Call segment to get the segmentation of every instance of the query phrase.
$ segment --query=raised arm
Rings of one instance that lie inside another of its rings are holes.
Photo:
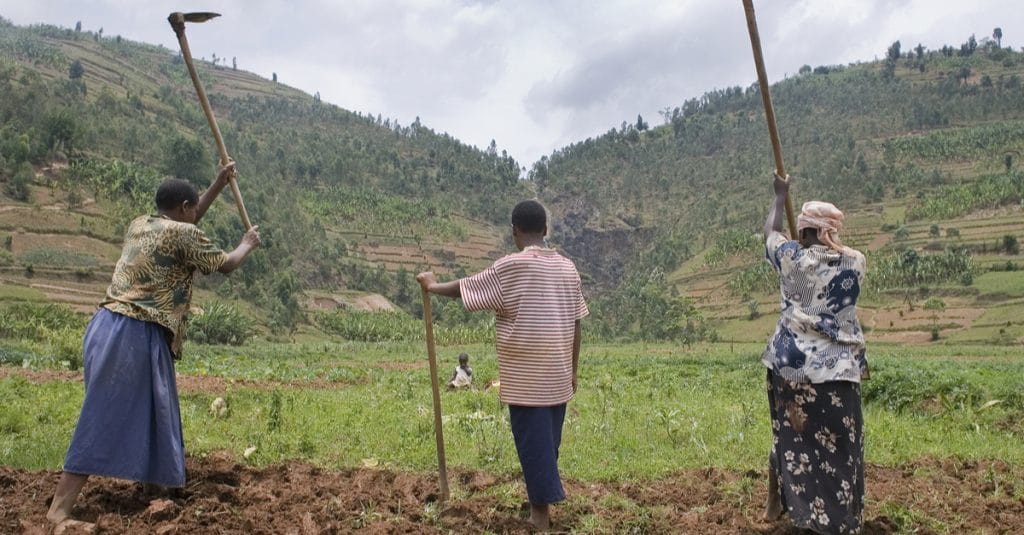
[[[790,182],[789,176],[783,178],[773,174],[774,178],[773,184],[774,196],[772,205],[765,223],[764,232],[766,236],[772,232],[784,232],[783,228],[785,211],[785,200],[789,190]],[[798,239],[792,235],[791,239]]]
[[[195,223],[197,224],[217,197],[228,183],[229,178],[235,173],[235,162],[230,162],[229,164],[221,168],[217,176],[211,185],[200,197],[196,208],[197,212]]]
[[[261,239],[258,230],[258,226],[252,226],[244,235],[238,246],[228,254],[228,258],[221,266],[218,271],[225,274],[232,272],[240,266],[245,258],[250,253],[257,247],[261,246]]]

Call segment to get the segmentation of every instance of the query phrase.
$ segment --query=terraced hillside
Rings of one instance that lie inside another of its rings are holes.
[[[873,259],[890,253],[897,248],[906,248],[926,254],[936,254],[948,248],[966,248],[971,251],[975,275],[970,284],[952,280],[910,288],[897,288],[866,294],[860,306],[862,320],[874,341],[929,343],[933,326],[940,326],[940,339],[984,343],[1009,343],[1024,340],[1024,270],[1024,254],[1003,251],[1005,236],[1024,236],[1024,209],[1018,205],[980,212],[945,221],[919,221],[899,225],[907,208],[899,203],[884,207],[879,204],[848,213],[844,243],[867,253],[870,282]],[[713,319],[724,339],[740,341],[761,341],[772,331],[779,299],[777,290],[763,289],[751,292],[740,292],[730,288],[730,282],[737,280],[741,273],[764,265],[763,250],[752,245],[718,265],[707,265],[705,254],[694,257],[671,275],[670,280],[679,291],[693,298],[703,312]],[[941,299],[944,304],[942,311],[923,308],[929,298]]]
[[[505,220],[514,200],[536,195],[553,209],[552,241],[576,260],[600,322],[613,316],[626,319],[597,328],[609,336],[679,336],[675,330],[638,334],[651,321],[698,325],[700,315],[726,340],[760,340],[769,333],[776,299],[755,238],[766,210],[770,161],[759,95],[754,87],[718,89],[666,112],[664,126],[626,125],[564,148],[534,164],[525,181],[518,162],[494,146],[482,151],[425,127],[343,110],[295,89],[233,68],[200,61],[200,70],[229,147],[240,168],[242,189],[253,221],[261,225],[268,246],[230,280],[215,276],[200,283],[197,302],[231,299],[259,320],[295,328],[293,308],[398,307],[417,314],[413,273],[430,268],[451,277],[477,270],[511,249]],[[969,53],[944,50],[914,52],[889,61],[809,68],[772,89],[797,202],[815,197],[834,201],[848,212],[846,242],[869,253],[872,281],[863,301],[864,321],[878,340],[1020,343],[1024,292],[1019,240],[1023,238],[1024,54],[986,42]],[[203,186],[214,173],[214,151],[184,66],[175,51],[46,25],[20,29],[0,19],[0,128],[0,269],[3,300],[58,300],[85,311],[102,294],[129,217],[149,210],[151,192],[161,176],[173,173]],[[202,224],[217,243],[230,247],[242,231],[228,200],[216,204]],[[689,296],[697,309],[679,303],[676,295]],[[70,77],[77,62],[81,76]]]
[[[240,182],[252,220],[261,226],[266,246],[230,280],[214,277],[201,285],[199,295],[236,301],[265,321],[266,312],[313,304],[315,295],[379,294],[390,299],[409,294],[413,273],[428,268],[444,273],[479,269],[505,251],[505,237],[494,224],[505,221],[511,202],[527,195],[516,162],[503,151],[475,149],[419,123],[402,126],[395,121],[343,110],[281,83],[206,61],[196,62],[229,149],[241,172]],[[22,28],[0,20],[0,153],[0,235],[6,244],[0,258],[6,298],[50,298],[85,309],[101,295],[117,256],[125,224],[134,216],[151,210],[151,194],[163,175],[177,175],[203,187],[215,173],[213,142],[178,51],[45,25]],[[230,200],[215,203],[202,226],[223,247],[233,246],[242,232]],[[465,191],[457,207],[446,201],[450,191]],[[294,327],[294,313],[281,320]],[[409,301],[397,304],[413,312]]]

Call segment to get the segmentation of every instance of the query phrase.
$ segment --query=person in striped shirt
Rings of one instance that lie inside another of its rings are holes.
[[[519,252],[503,257],[486,269],[470,277],[441,283],[432,272],[421,273],[416,278],[427,291],[452,298],[461,298],[466,309],[471,311],[494,310],[501,400],[509,406],[511,429],[523,472],[531,508],[530,522],[539,530],[550,529],[549,504],[564,500],[565,496],[558,471],[557,462],[566,405],[576,390],[581,333],[581,319],[590,313],[582,295],[580,277],[573,262],[545,245],[544,239],[547,233],[547,214],[542,204],[532,199],[516,204],[511,216],[513,240]]]

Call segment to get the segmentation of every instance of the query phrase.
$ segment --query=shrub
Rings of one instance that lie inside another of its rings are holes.
[[[744,294],[755,293],[764,293],[778,290],[779,282],[778,275],[767,261],[759,261],[754,264],[732,275],[728,280],[727,285],[730,291],[735,295],[740,296]]]
[[[318,326],[326,332],[340,336],[348,340],[371,342],[412,340],[422,334],[421,324],[413,318],[403,313],[397,312],[367,312],[342,311],[317,314],[315,321]]]
[[[251,319],[234,306],[218,301],[214,301],[205,307],[203,314],[194,316],[190,319],[188,333],[189,339],[197,343],[206,344],[218,344],[241,345],[254,334],[254,324]]]
[[[27,162],[23,162],[8,183],[6,189],[7,193],[13,198],[23,202],[28,202],[31,197],[31,192],[29,186],[34,178],[34,172],[32,166]]]
[[[84,318],[65,305],[24,303],[14,303],[0,308],[0,338],[29,340],[36,341],[47,341],[55,332],[68,331],[75,333],[79,341],[84,330],[85,322]]]
[[[1004,235],[1002,241],[1002,249],[1006,254],[1011,255],[1015,255],[1019,254],[1020,250],[1018,239],[1013,235]]]
[[[317,326],[325,332],[339,336],[347,340],[368,342],[417,341],[424,339],[425,333],[423,321],[401,312],[367,312],[343,311],[317,313],[314,319]],[[494,339],[493,315],[477,314],[481,318],[492,318],[488,321],[467,321],[453,317],[443,322],[434,324],[435,339],[438,345],[453,345],[473,343],[490,342]]]

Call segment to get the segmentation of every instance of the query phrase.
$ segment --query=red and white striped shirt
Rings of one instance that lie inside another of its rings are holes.
[[[505,256],[480,273],[460,280],[460,292],[465,308],[471,311],[494,310],[496,314],[496,334],[501,400],[507,404],[527,406],[552,406],[567,402],[572,396],[572,351],[575,321],[589,314],[581,289],[580,277],[573,262],[553,250],[531,246],[518,253]]]

